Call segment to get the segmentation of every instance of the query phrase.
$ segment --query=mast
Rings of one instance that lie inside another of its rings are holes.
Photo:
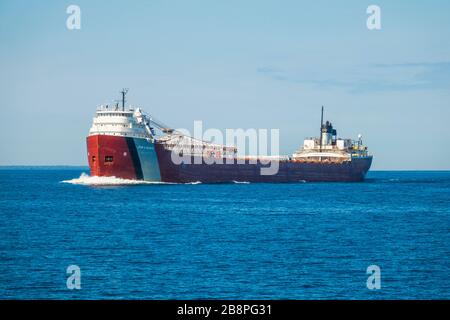
[[[320,152],[322,152],[322,134],[323,122],[323,118],[324,108],[322,105],[321,114],[321,120],[320,133],[319,137],[320,141]]]
[[[125,88],[121,91],[122,97],[122,111],[126,110],[125,109],[125,96],[127,93],[129,89]]]

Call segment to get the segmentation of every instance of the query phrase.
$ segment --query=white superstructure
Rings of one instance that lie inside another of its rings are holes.
[[[88,135],[108,135],[128,137],[138,138],[153,139],[153,134],[150,125],[150,121],[142,112],[140,108],[135,109],[130,107],[128,110],[121,110],[118,106],[112,107],[102,105],[98,108]]]
[[[354,157],[368,157],[367,147],[363,146],[361,134],[358,137],[358,141],[354,141],[350,139],[345,139],[337,138],[337,133],[330,122],[323,123],[323,107],[322,109],[322,114],[320,138],[309,138],[305,139],[302,148],[291,156],[293,160],[304,161],[335,161],[339,162],[344,161],[350,161]]]

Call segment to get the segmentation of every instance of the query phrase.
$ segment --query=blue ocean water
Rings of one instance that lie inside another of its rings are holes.
[[[0,172],[0,298],[37,299],[185,299],[208,298],[239,299],[411,299],[450,299],[450,172],[370,172],[364,183],[232,184],[200,184],[178,185],[162,184],[97,186],[95,182],[81,175],[85,168],[63,168],[31,169],[3,168]],[[381,290],[369,290],[366,286],[367,277],[366,270],[370,264],[381,268]],[[68,290],[66,269],[71,264],[81,268],[81,290]]]

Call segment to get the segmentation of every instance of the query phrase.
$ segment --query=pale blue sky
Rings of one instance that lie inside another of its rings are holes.
[[[450,1],[230,1],[50,1],[0,0],[0,84],[1,100],[0,135],[1,165],[86,165],[85,140],[97,105],[118,99],[121,87],[130,87],[129,102],[138,105],[173,127],[192,128],[193,120],[204,120],[204,127],[229,128],[280,128],[282,154],[292,154],[307,136],[317,135],[321,104],[326,107],[326,118],[332,120],[340,136],[355,137],[361,132],[374,158],[373,169],[450,169]],[[366,7],[371,4],[380,5],[382,15],[382,30],[370,32],[366,27]],[[75,3],[81,7],[81,30],[70,31],[66,27],[66,7]]]

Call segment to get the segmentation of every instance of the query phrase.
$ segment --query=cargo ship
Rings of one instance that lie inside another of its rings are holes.
[[[372,156],[363,144],[361,134],[356,140],[337,138],[337,132],[329,121],[324,122],[322,108],[319,138],[306,138],[302,146],[290,156],[239,156],[236,146],[226,146],[197,139],[169,127],[144,112],[141,108],[131,107],[125,108],[127,90],[122,90],[121,104],[98,106],[87,140],[87,154],[91,175],[160,182],[181,183],[201,182],[206,183],[261,182],[354,182],[363,181],[372,163]]]

